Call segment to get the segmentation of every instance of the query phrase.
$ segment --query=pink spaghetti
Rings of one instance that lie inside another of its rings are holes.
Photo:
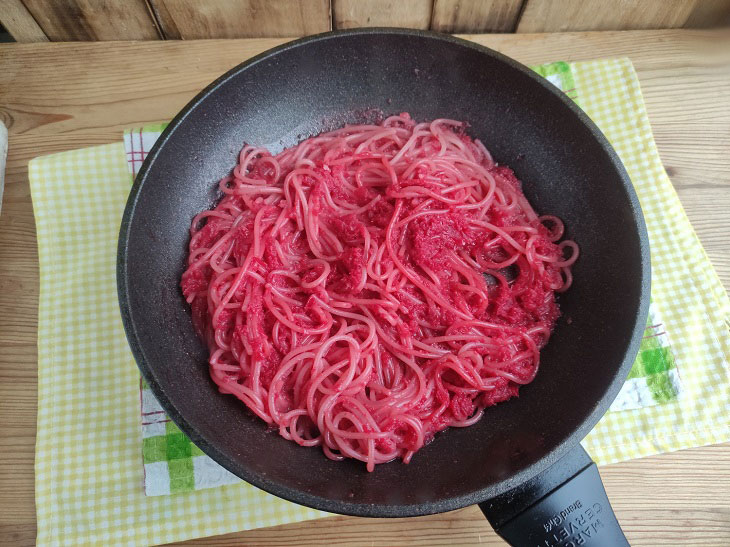
[[[367,469],[400,457],[406,462],[441,429],[468,426],[480,420],[485,408],[517,395],[519,387],[532,381],[537,374],[541,349],[547,342],[559,314],[555,294],[571,286],[570,268],[579,254],[575,242],[562,240],[563,223],[555,216],[538,216],[532,209],[511,169],[496,164],[482,143],[465,135],[465,123],[443,119],[418,124],[404,114],[385,119],[381,124],[349,126],[308,139],[274,157],[263,148],[244,147],[232,175],[219,181],[224,197],[214,209],[202,212],[192,220],[188,265],[181,282],[197,330],[209,348],[210,375],[221,391],[235,396],[285,438],[304,446],[319,446],[332,459],[354,458],[367,463]]]

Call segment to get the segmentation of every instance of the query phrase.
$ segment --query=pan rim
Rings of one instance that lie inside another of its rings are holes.
[[[241,479],[265,491],[284,499],[323,511],[363,517],[400,517],[425,515],[453,510],[479,503],[503,493],[535,476],[549,467],[579,443],[604,414],[624,383],[638,351],[649,306],[651,268],[648,235],[643,214],[632,183],[620,159],[606,137],[590,118],[560,90],[525,66],[503,54],[474,42],[431,31],[378,27],[361,29],[331,31],[291,41],[263,52],[239,64],[215,80],[195,96],[171,121],[151,149],[138,174],[131,189],[121,222],[117,256],[117,288],[122,320],[130,348],[141,373],[167,414],[190,439],[215,461]],[[560,99],[588,130],[607,155],[615,169],[630,203],[638,235],[641,257],[641,277],[639,301],[634,325],[623,360],[612,381],[579,426],[560,443],[549,450],[542,458],[503,481],[459,495],[425,503],[396,505],[346,502],[314,495],[267,478],[240,465],[195,430],[176,409],[159,384],[143,350],[129,303],[128,252],[130,229],[142,187],[156,159],[174,134],[177,127],[215,91],[243,71],[288,50],[316,42],[357,35],[399,35],[433,39],[465,47],[491,57],[519,71]]]

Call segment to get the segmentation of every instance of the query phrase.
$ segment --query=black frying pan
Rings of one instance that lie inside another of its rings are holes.
[[[287,44],[246,61],[213,83],[184,108],[155,144],[135,182],[124,215],[119,242],[118,283],[121,311],[129,342],[142,373],[171,418],[211,457],[244,480],[280,497],[323,510],[351,515],[393,517],[436,513],[478,503],[498,532],[510,542],[528,545],[625,544],[594,465],[578,444],[606,411],[626,377],[638,349],[647,314],[650,279],[649,247],[642,214],[630,181],[615,152],[595,125],[561,92],[523,66],[498,53],[466,41],[427,32],[386,29],[368,29],[319,35]],[[520,397],[490,408],[475,426],[443,432],[406,465],[398,461],[382,465],[369,474],[362,463],[329,461],[318,448],[304,449],[272,433],[233,396],[219,394],[208,374],[206,350],[194,334],[189,310],[178,287],[186,258],[190,219],[217,200],[216,182],[234,166],[243,142],[265,146],[274,153],[311,135],[352,122],[362,122],[379,112],[390,114],[406,111],[419,121],[442,117],[469,121],[471,135],[482,140],[497,161],[513,167],[535,209],[562,217],[570,237],[580,245],[582,255],[573,268],[574,284],[559,300],[564,315],[544,352],[536,381],[522,388]]]

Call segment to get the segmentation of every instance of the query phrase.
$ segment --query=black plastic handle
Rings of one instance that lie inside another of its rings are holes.
[[[579,445],[545,471],[523,484],[495,498],[483,502],[479,506],[493,527],[510,545],[536,547],[620,547],[629,545],[612,510],[596,465]]]

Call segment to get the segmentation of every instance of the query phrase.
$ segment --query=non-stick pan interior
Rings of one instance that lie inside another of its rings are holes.
[[[436,512],[480,501],[536,473],[577,442],[604,412],[627,373],[639,342],[648,301],[648,250],[641,212],[623,168],[598,130],[559,92],[524,68],[497,54],[465,42],[424,33],[375,30],[321,36],[281,48],[232,71],[193,101],[173,123],[148,159],[134,187],[124,219],[120,244],[119,283],[122,312],[133,352],[146,378],[176,422],[209,454],[234,473],[278,495],[327,510],[365,515],[398,515]],[[386,114],[408,112],[418,121],[444,117],[469,121],[471,136],[481,139],[497,161],[513,167],[537,212],[557,215],[564,220],[568,235],[580,245],[581,257],[573,268],[574,286],[559,299],[564,314],[544,354],[537,380],[522,389],[519,398],[489,409],[478,425],[444,432],[405,465],[398,460],[367,473],[363,463],[329,461],[318,448],[301,448],[270,431],[233,396],[219,394],[208,376],[205,350],[193,332],[190,315],[179,288],[192,216],[215,203],[217,181],[231,170],[244,142],[266,146],[274,153],[320,131]]]

